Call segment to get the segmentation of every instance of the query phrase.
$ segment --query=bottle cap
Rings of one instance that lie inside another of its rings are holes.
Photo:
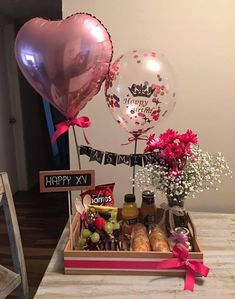
[[[135,195],[133,194],[126,194],[124,198],[124,201],[127,202],[135,202]]]
[[[146,190],[142,192],[142,198],[145,199],[150,199],[154,198],[154,192],[153,192],[149,190]]]

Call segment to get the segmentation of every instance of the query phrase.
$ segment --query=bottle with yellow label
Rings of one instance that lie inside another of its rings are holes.
[[[126,194],[124,198],[124,202],[121,214],[122,214],[123,224],[123,234],[131,234],[133,226],[138,222],[139,211],[136,202],[135,195],[133,194]]]

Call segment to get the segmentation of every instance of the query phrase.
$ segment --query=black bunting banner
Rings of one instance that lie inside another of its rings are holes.
[[[80,150],[80,155],[85,155],[89,157],[91,161],[95,161],[101,164],[107,165],[109,164],[114,166],[122,164],[132,167],[136,165],[143,166],[141,165],[146,165],[154,162],[155,158],[154,153],[140,154],[133,154],[129,155],[121,154],[105,151],[101,151],[93,148],[89,146],[85,146],[81,145],[83,146],[79,146]]]
[[[116,165],[117,155],[116,153],[106,152],[105,153],[104,163],[105,165],[107,164],[111,164],[115,166]]]
[[[91,152],[92,148],[93,147],[85,146],[80,146],[80,155],[85,155],[89,157],[90,157]]]
[[[132,167],[136,165],[142,166],[142,161],[143,155],[141,154],[133,154],[131,155],[130,156],[130,160],[131,164],[130,166]]]
[[[145,167],[147,164],[152,164],[154,161],[155,160],[154,153],[148,153],[143,155],[143,161]]]
[[[97,149],[92,149],[90,155],[90,161],[96,161],[101,164],[102,164],[103,157],[104,153],[103,151],[95,150]]]
[[[122,155],[117,155],[117,165],[122,164],[124,164],[129,165],[130,163],[130,156],[128,155],[124,155],[120,154]]]

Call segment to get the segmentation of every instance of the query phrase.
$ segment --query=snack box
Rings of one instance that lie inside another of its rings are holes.
[[[70,240],[68,240],[64,252],[64,270],[65,274],[78,274],[85,275],[83,274],[94,275],[98,274],[111,275],[155,275],[178,276],[183,276],[185,273],[185,269],[174,269],[156,270],[155,262],[168,259],[173,257],[173,253],[153,252],[154,251],[146,252],[120,251],[96,251],[74,250],[71,246]],[[189,215],[188,218],[192,240],[191,240],[194,250],[195,251],[189,253],[189,260],[193,260],[203,262],[203,254],[196,239],[196,233],[194,225]],[[79,213],[76,213],[72,221],[72,232],[73,244],[77,244],[80,234],[81,222]],[[158,209],[156,214],[160,217],[164,211]],[[119,209],[119,215],[121,210]]]

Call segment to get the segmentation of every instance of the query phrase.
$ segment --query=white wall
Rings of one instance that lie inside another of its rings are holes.
[[[168,128],[173,128],[182,132],[189,127],[198,133],[201,149],[213,152],[221,151],[229,162],[233,171],[235,171],[235,159],[234,155],[235,143],[235,21],[234,13],[235,9],[235,1],[203,0],[194,1],[184,0],[173,1],[167,0],[150,0],[146,1],[134,0],[63,0],[63,16],[65,17],[76,12],[87,12],[92,14],[102,21],[108,29],[112,37],[114,48],[114,59],[126,51],[138,48],[143,48],[160,51],[167,57],[174,69],[178,85],[177,105],[173,113],[156,132],[158,134]],[[80,114],[89,116],[94,124],[86,131],[94,148],[121,153],[131,153],[134,145],[122,146],[120,144],[126,141],[128,137],[127,133],[115,123],[106,105],[103,89],[87,106]],[[187,207],[192,210],[209,211],[235,212],[234,185],[234,179],[225,179],[219,191],[206,191],[195,198],[187,200]],[[82,156],[82,162],[83,168],[96,168],[96,184],[116,181],[115,201],[117,205],[121,205],[123,201],[123,195],[131,190],[129,178],[132,170],[125,166],[101,166],[94,162],[88,162],[88,157]],[[77,168],[76,154],[73,140],[71,139],[70,147],[71,155],[71,168]],[[78,128],[79,143],[85,144],[80,130]],[[144,145],[143,142],[137,151],[142,152]]]

